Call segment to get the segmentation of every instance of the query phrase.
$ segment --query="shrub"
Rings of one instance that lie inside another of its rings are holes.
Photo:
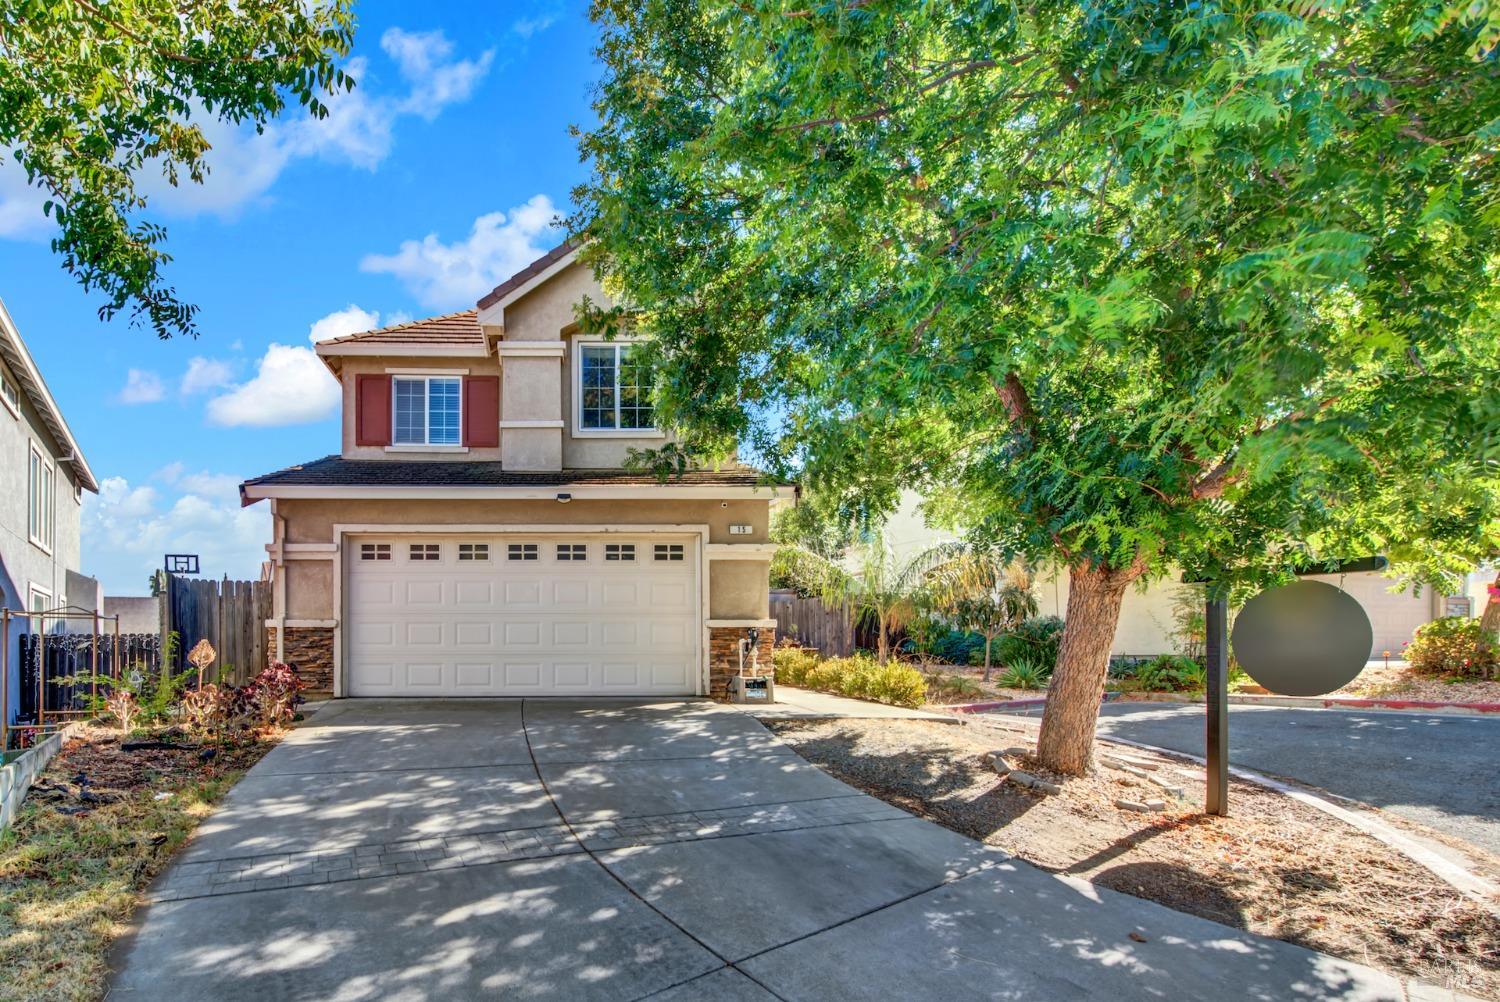
[[[998,682],[1004,687],[1027,690],[1044,688],[1050,682],[1051,668],[1038,661],[1020,659],[1008,663]]]
[[[1494,644],[1481,632],[1479,620],[1456,616],[1437,619],[1419,627],[1406,648],[1406,655],[1412,669],[1424,675],[1459,678],[1488,678],[1497,666],[1497,653]]]
[[[982,663],[985,640],[981,634],[962,631],[950,630],[933,641],[930,646],[932,653],[936,659],[948,664],[964,665],[974,663],[972,659],[975,651],[978,651],[979,663]]]
[[[1178,691],[1202,689],[1206,684],[1206,667],[1191,658],[1175,654],[1163,654],[1135,668],[1134,676],[1142,688],[1155,691]]]
[[[1064,621],[1055,616],[1029,617],[1015,629],[1001,636],[997,643],[998,662],[1007,665],[1020,661],[1043,665],[1049,673],[1056,663]]]
[[[795,686],[805,686],[808,672],[818,664],[819,656],[815,650],[792,646],[781,646],[773,650],[772,659],[775,670],[775,678],[778,683]]]
[[[920,706],[925,699],[928,679],[920,672],[908,665],[893,661],[883,666],[867,653],[857,653],[848,657],[819,660],[808,654],[812,666],[804,668],[801,661],[796,662],[792,672],[802,671],[801,684],[808,688],[856,698],[869,699],[891,704],[912,707]]]
[[[268,726],[290,723],[295,715],[295,707],[303,701],[300,693],[304,686],[294,669],[284,663],[274,662],[254,677],[242,690],[257,720]]]
[[[975,699],[985,693],[979,683],[965,675],[948,675],[938,674],[928,680],[929,690],[936,695],[944,698]]]

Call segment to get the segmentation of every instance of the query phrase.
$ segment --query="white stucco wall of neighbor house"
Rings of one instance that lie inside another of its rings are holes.
[[[1377,572],[1315,577],[1348,591],[1362,604],[1371,622],[1373,633],[1372,658],[1380,658],[1386,650],[1396,659],[1417,627],[1446,613],[1445,596],[1430,588],[1399,588],[1397,582]],[[1112,649],[1114,655],[1143,656],[1174,652],[1179,645],[1174,637],[1176,608],[1187,592],[1178,575],[1173,575],[1127,591]],[[886,539],[900,561],[907,559],[934,545],[957,538],[952,532],[927,526],[920,510],[921,497],[913,492],[905,492],[900,505],[885,526]],[[1038,575],[1037,591],[1040,614],[1065,617],[1068,594],[1066,571],[1049,571]],[[1468,596],[1472,616],[1482,612],[1493,573],[1482,569],[1471,575],[1461,594]]]

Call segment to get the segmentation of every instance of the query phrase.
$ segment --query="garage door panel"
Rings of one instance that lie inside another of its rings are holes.
[[[390,537],[369,541],[389,548],[395,559],[360,559],[366,541],[350,547],[347,617],[349,693],[356,695],[692,694],[697,687],[699,632],[697,549],[684,542],[681,555],[656,560],[653,537],[639,537],[633,542],[636,560],[605,560],[605,544],[595,536],[519,537],[498,534],[455,537]],[[522,559],[509,559],[512,543],[519,545]],[[474,558],[475,552],[488,552],[494,559]]]

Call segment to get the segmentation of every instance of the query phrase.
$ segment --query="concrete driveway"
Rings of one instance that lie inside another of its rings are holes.
[[[333,703],[288,737],[243,779],[155,887],[135,933],[117,950],[111,999],[475,999],[479,998],[813,1000],[848,999],[1404,999],[1403,986],[1381,973],[1046,873],[858,793],[805,763],[749,716],[704,702],[367,701]]]

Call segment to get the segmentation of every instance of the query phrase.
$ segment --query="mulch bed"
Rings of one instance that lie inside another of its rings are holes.
[[[981,758],[987,751],[1027,743],[1030,732],[982,722],[959,727],[911,720],[841,720],[767,723],[805,758],[859,789],[967,836],[994,845],[1050,871],[1072,875],[1231,926],[1484,997],[1500,997],[1500,919],[1392,848],[1303,804],[1254,784],[1231,780],[1231,818],[1202,815],[1202,770],[1170,758],[1134,749],[1125,754],[1158,765],[1153,773],[1185,788],[1181,800],[1167,795],[1155,784],[1103,766],[1080,778],[1047,776],[1028,758],[1015,764],[1062,784],[1062,794],[1046,796],[1007,784]],[[1169,800],[1161,814],[1139,814],[1115,807],[1115,799],[1142,800],[1152,796]],[[1482,856],[1492,874],[1500,872],[1500,861]]]
[[[180,849],[198,823],[236,780],[279,740],[280,733],[266,732],[240,744],[204,748],[179,735],[126,751],[118,731],[86,726],[55,758],[33,786],[12,826],[0,833],[0,998],[13,1002],[28,1000],[94,1000],[104,997],[109,946],[124,932],[141,892]]]
[[[1360,698],[1392,698],[1421,701],[1486,703],[1500,703],[1500,680],[1447,680],[1418,674],[1403,663],[1389,666],[1377,665],[1366,668],[1350,683],[1331,695]]]

